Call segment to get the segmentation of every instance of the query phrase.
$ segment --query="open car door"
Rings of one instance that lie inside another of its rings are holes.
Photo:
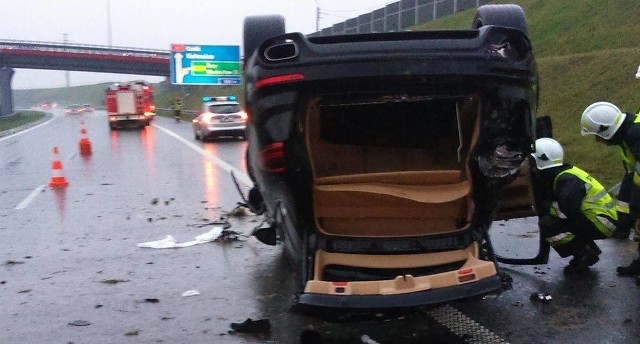
[[[520,168],[519,174],[515,180],[504,189],[496,216],[494,221],[505,221],[513,219],[532,217],[537,217],[536,205],[539,204],[538,199],[540,199],[539,190],[536,190],[536,183],[534,171],[535,168],[533,159],[528,158],[524,161]],[[549,244],[541,237],[537,222],[537,218],[533,219],[537,231],[527,231],[528,235],[537,236],[537,253],[530,256],[522,258],[508,257],[497,252],[495,254],[496,260],[502,263],[518,265],[531,265],[546,264],[548,260],[550,248]],[[550,118],[547,116],[537,118],[536,127],[536,133],[538,138],[545,137],[552,137],[552,127]],[[489,232],[493,242],[499,241],[496,236],[504,235],[494,230]],[[507,226],[506,235],[512,235]],[[499,251],[499,247],[495,251]]]

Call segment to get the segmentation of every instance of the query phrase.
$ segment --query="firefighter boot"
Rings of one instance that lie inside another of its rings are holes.
[[[612,232],[611,238],[620,239],[628,239],[632,229],[637,225],[638,220],[633,218],[628,212],[628,209],[625,211],[620,210],[618,213],[618,220],[616,224],[616,229]]]
[[[624,266],[618,266],[616,272],[617,270],[618,275],[623,276],[639,276],[640,274],[640,258],[638,258],[634,260],[628,265]]]
[[[616,267],[618,268],[616,270],[619,276],[639,276],[640,274],[640,257],[631,262],[629,265]],[[640,242],[638,246],[639,256],[640,254]]]
[[[591,242],[586,243],[583,247],[575,252],[568,266],[564,267],[564,274],[569,275],[578,274],[587,271],[589,267],[593,265],[599,261],[599,256],[601,251],[593,241],[589,241]]]

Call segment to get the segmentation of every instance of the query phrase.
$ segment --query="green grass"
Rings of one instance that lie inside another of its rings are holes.
[[[45,114],[43,112],[35,111],[25,111],[17,113],[16,115],[6,117],[0,117],[0,132],[16,128],[26,124],[32,123],[44,118]]]
[[[597,0],[567,1],[563,0],[520,0],[516,1],[498,1],[494,3],[515,3],[523,8],[527,17],[530,38],[537,61],[540,80],[540,101],[537,116],[549,115],[552,119],[555,138],[564,145],[566,160],[586,170],[609,187],[620,181],[622,170],[617,148],[596,144],[592,136],[582,137],[579,132],[579,121],[582,111],[590,104],[596,101],[609,101],[616,104],[625,112],[636,112],[640,104],[640,80],[636,80],[634,76],[640,63],[640,25],[635,14],[640,13],[640,1],[630,0],[603,1]],[[445,18],[418,26],[413,30],[452,29],[470,28],[476,9],[470,9]]]

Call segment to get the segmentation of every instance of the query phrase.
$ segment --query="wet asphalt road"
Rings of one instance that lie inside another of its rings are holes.
[[[602,259],[587,275],[565,278],[561,268],[568,262],[552,253],[548,266],[502,266],[513,279],[513,288],[498,295],[394,315],[381,315],[346,323],[326,322],[290,311],[293,289],[291,273],[278,247],[268,247],[247,236],[263,218],[251,215],[233,216],[239,198],[228,173],[231,169],[245,181],[243,156],[246,142],[230,140],[204,144],[194,140],[190,124],[160,117],[144,130],[109,131],[103,111],[77,116],[66,116],[54,111],[54,120],[18,135],[0,138],[0,343],[469,343],[640,343],[640,290],[632,280],[615,276],[615,267],[635,257],[635,242],[614,240],[601,243]],[[491,231],[496,248],[502,255],[523,256],[535,254],[535,221],[527,219],[494,224]],[[183,243],[216,227],[221,222],[229,222],[229,240],[172,249],[139,248],[137,244],[171,236]],[[252,335],[229,332],[231,323],[249,319],[270,319],[271,333]],[[59,147],[63,173],[70,185],[62,189],[49,188],[54,145]],[[87,157],[79,155],[80,121],[84,120],[93,153]],[[553,299],[546,303],[529,300],[531,293],[548,293]],[[195,289],[200,295],[181,296]]]

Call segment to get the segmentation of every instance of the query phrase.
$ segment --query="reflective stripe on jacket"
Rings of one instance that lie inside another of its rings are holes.
[[[597,180],[593,178],[586,172],[574,166],[559,173],[554,180],[554,189],[560,176],[566,173],[575,176],[584,182],[586,194],[582,201],[580,209],[586,218],[590,221],[604,234],[608,237],[615,228],[615,224],[610,220],[617,220],[618,216],[615,207],[615,202],[604,187]],[[560,218],[566,218],[560,210],[557,202],[553,202],[550,211],[550,215]]]

